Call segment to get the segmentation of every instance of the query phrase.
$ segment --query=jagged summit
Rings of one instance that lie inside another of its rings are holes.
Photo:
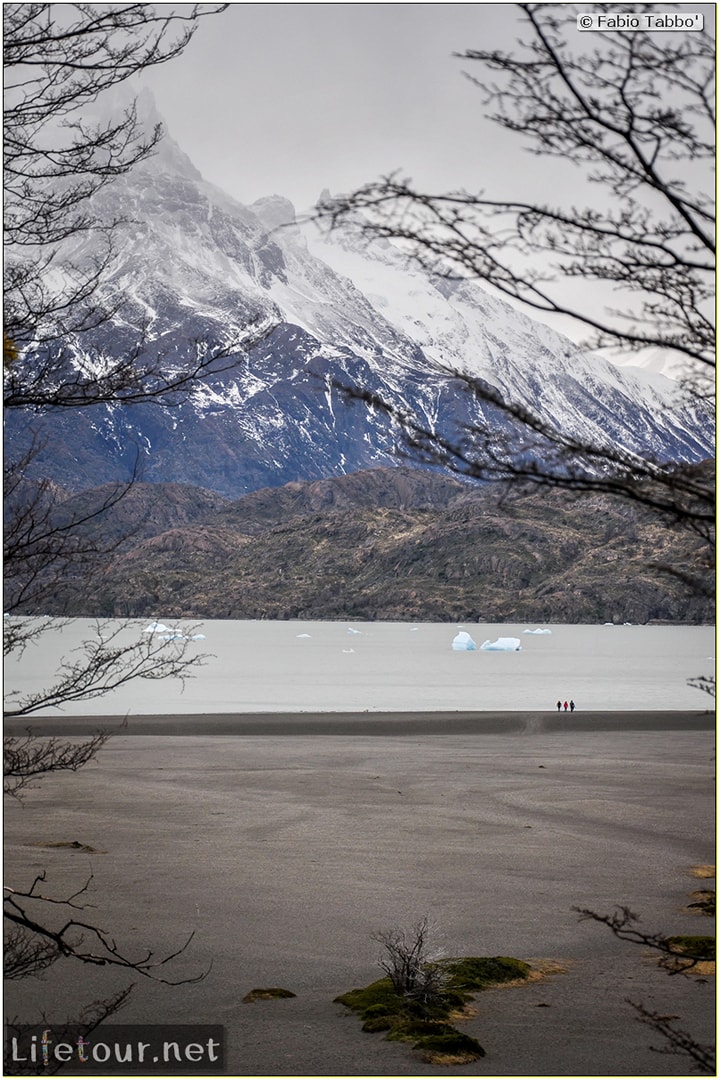
[[[694,461],[712,455],[714,424],[699,402],[680,400],[677,385],[659,375],[620,369],[586,353],[568,339],[521,313],[474,282],[446,282],[408,265],[390,243],[366,245],[348,233],[322,233],[313,223],[298,223],[292,203],[276,194],[244,206],[208,182],[169,135],[155,155],[97,195],[98,211],[128,221],[118,236],[118,256],[102,287],[108,299],[122,303],[112,324],[68,344],[76,362],[87,365],[127,347],[136,326],[148,325],[146,347],[179,356],[204,345],[221,344],[238,355],[235,369],[206,380],[183,405],[168,411],[152,405],[103,407],[45,417],[50,453],[38,459],[50,478],[73,490],[127,476],[136,446],[142,447],[144,479],[194,484],[234,497],[261,487],[338,475],[398,461],[399,433],[384,414],[337,391],[335,382],[360,387],[415,415],[433,430],[452,434],[482,419],[503,433],[506,417],[474,402],[445,368],[464,369],[487,380],[509,398],[526,404],[564,431],[665,460]],[[9,418],[5,445],[19,443],[28,424],[20,412]],[[154,123],[154,102],[144,94],[139,106]],[[90,259],[94,241],[90,236],[81,255]]]
[[[252,203],[249,208],[270,230],[281,226],[296,224],[296,210],[293,204],[287,199],[279,195],[273,195],[261,198]]]

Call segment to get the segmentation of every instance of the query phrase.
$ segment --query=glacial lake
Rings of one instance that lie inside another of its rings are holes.
[[[205,636],[188,644],[192,651],[206,655],[207,662],[182,686],[178,680],[136,681],[104,697],[64,706],[64,716],[167,714],[478,710],[539,711],[553,708],[557,699],[574,699],[580,710],[706,710],[714,704],[706,694],[687,685],[688,678],[714,673],[715,627],[572,625],[266,621],[208,621],[186,624],[167,619],[165,625]],[[49,684],[59,659],[92,634],[95,620],[78,619],[43,635],[41,642],[28,647],[21,659],[5,662],[5,691],[19,690],[25,693]],[[482,642],[508,636],[520,638],[520,652],[482,651]],[[124,641],[136,640],[153,620],[123,620],[121,634]],[[460,629],[470,634],[478,649],[456,652],[451,644]],[[56,708],[34,715],[58,715]]]

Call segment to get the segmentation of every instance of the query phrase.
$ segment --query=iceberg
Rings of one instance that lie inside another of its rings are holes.
[[[172,632],[171,629],[166,626],[162,623],[155,621],[143,630],[143,633],[165,633]]]
[[[469,634],[464,631],[460,631],[453,640],[452,645],[453,650],[460,651],[471,651],[477,648],[476,644]]]
[[[533,630],[529,629],[525,629],[523,632],[524,634],[543,635],[551,634],[553,632],[547,628],[537,628]]]
[[[307,633],[302,633],[295,636],[298,638],[303,639],[307,639],[311,638],[311,635]]]
[[[520,651],[521,648],[520,639],[515,637],[499,637],[494,643],[487,640],[481,645],[481,649],[487,651]]]

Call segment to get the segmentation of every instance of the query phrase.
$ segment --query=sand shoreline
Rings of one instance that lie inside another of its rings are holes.
[[[140,979],[118,1020],[123,1023],[220,1023],[226,1031],[227,1074],[245,1076],[649,1076],[688,1075],[687,1060],[653,1053],[654,1034],[637,1022],[626,997],[673,1017],[702,1042],[713,1040],[715,1014],[712,982],[671,978],[634,946],[616,939],[606,928],[578,920],[574,905],[607,913],[622,903],[640,914],[646,930],[680,934],[712,933],[712,923],[687,909],[693,890],[707,883],[692,871],[714,861],[714,737],[710,713],[575,713],[573,717],[545,712],[483,714],[261,714],[227,717],[131,717],[123,737],[110,739],[93,762],[76,774],[51,774],[5,811],[6,880],[27,887],[37,874],[46,873],[45,891],[56,897],[73,894],[91,875],[88,917],[134,954],[174,952],[194,933],[190,946],[171,964],[173,978],[209,973],[201,983],[173,986]],[[407,1045],[371,1035],[333,999],[378,977],[376,931],[409,925],[427,913],[447,954],[549,958],[559,973],[527,986],[483,994],[462,1029],[482,1042],[488,1057],[454,1069],[422,1062]],[[6,987],[6,1013],[29,1022],[44,1014],[54,1021],[128,984],[127,973],[62,962],[43,980],[19,980]],[[262,986],[283,986],[298,996],[284,1001],[243,1003],[247,991]],[[79,719],[74,734],[84,734],[112,718]],[[45,720],[46,729],[58,735],[71,721]],[[41,721],[15,720],[18,731]]]
[[[39,736],[84,736],[100,729],[111,731],[118,736],[166,735],[171,736],[334,736],[463,735],[553,733],[668,731],[701,731],[715,729],[715,714],[707,710],[627,711],[566,712],[543,711],[347,712],[225,713],[155,715],[64,717],[21,717],[7,719],[4,733],[9,736],[22,736],[30,732]]]

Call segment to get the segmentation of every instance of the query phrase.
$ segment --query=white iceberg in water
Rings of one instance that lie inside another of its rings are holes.
[[[543,635],[551,634],[553,632],[547,628],[537,628],[533,630],[529,629],[525,629],[523,632],[524,634]]]
[[[487,651],[520,651],[521,647],[520,639],[515,637],[499,637],[494,643],[487,640],[481,645],[481,649]]]
[[[353,627],[347,627],[347,632],[351,634],[360,634],[363,632],[362,631],[354,629]]]
[[[471,651],[477,648],[476,644],[469,634],[464,631],[460,631],[453,640],[452,644],[452,648],[457,651]]]
[[[161,640],[165,641],[180,640],[188,640],[197,641],[206,639],[206,635],[201,633],[196,634],[189,637],[183,633],[180,629],[168,627],[165,624],[155,621],[145,628],[142,632],[148,634],[157,634],[161,635]]]
[[[311,638],[311,635],[307,633],[302,633],[295,636],[298,638],[303,639],[307,639]]]

